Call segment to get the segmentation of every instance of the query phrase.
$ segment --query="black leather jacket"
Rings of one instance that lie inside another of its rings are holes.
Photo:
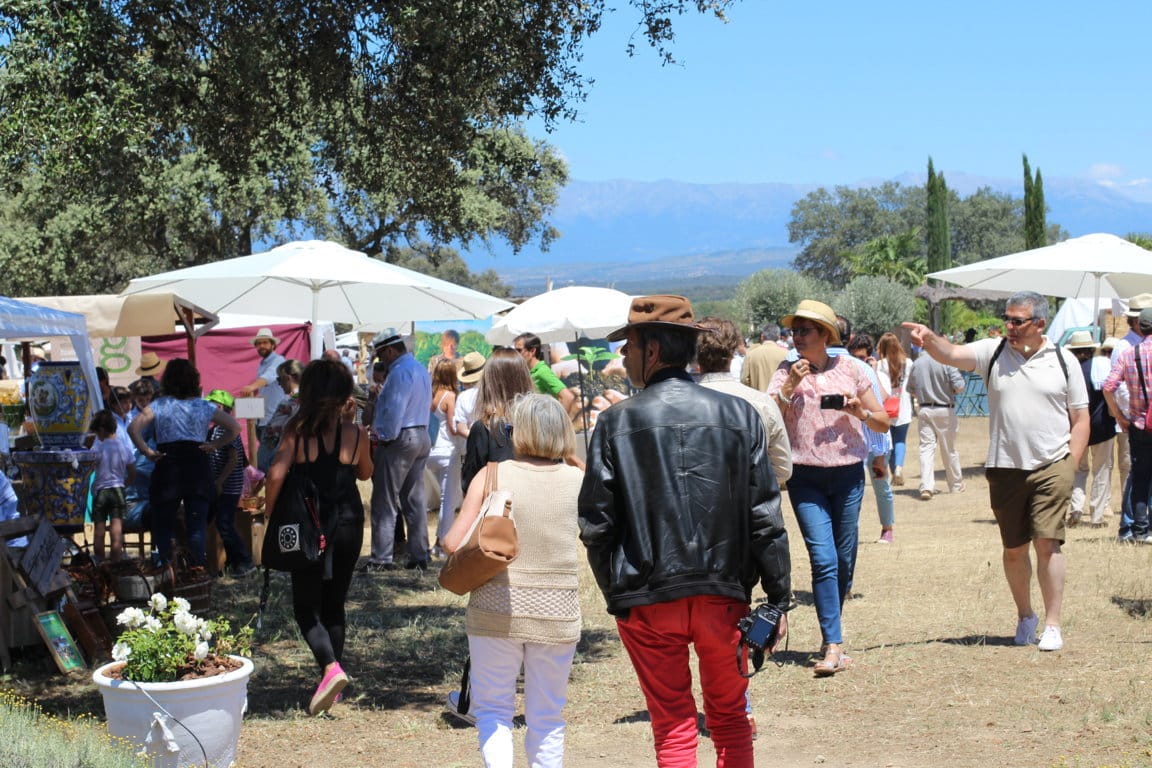
[[[778,487],[769,458],[762,421],[754,408],[743,400],[698,386],[682,370],[662,369],[639,395],[618,403],[600,415],[590,443],[586,473],[579,499],[579,524],[591,567],[612,615],[626,616],[629,608],[700,595],[722,595],[749,602],[758,579],[771,602],[786,610],[790,595],[790,558]]]

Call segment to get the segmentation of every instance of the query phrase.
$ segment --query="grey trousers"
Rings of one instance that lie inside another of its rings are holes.
[[[371,499],[371,548],[370,563],[392,563],[394,558],[394,540],[397,515],[402,513],[407,529],[407,551],[409,560],[425,563],[428,559],[427,502],[424,481],[425,466],[431,447],[430,435],[426,428],[403,429],[395,441],[379,445],[374,455],[373,488]]]

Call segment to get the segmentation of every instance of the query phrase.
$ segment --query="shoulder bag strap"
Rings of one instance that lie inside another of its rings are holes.
[[[1135,363],[1143,395],[1147,404],[1148,396],[1143,367],[1140,356],[1140,345],[1134,345]]]

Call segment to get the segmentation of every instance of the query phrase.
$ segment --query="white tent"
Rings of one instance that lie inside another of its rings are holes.
[[[0,336],[10,341],[31,341],[53,336],[67,337],[71,341],[87,382],[91,403],[101,403],[101,397],[88,342],[87,322],[83,315],[52,309],[5,297],[0,297]]]

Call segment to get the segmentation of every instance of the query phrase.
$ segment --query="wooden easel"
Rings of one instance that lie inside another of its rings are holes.
[[[0,523],[0,667],[7,672],[12,666],[9,635],[12,611],[29,607],[32,614],[50,610],[54,601],[62,593],[71,591],[71,577],[59,567],[66,545],[50,524],[38,517],[24,517]],[[23,535],[30,536],[29,547],[17,563],[13,556],[7,545],[7,540]]]

